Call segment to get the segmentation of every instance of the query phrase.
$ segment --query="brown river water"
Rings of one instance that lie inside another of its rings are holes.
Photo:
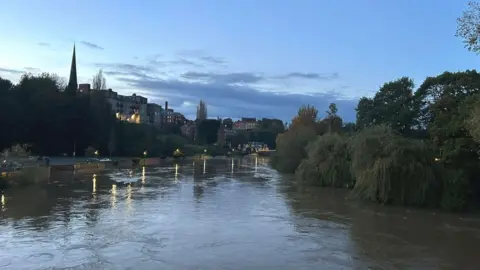
[[[49,184],[7,190],[2,194],[0,218],[0,269],[270,269],[480,269],[480,218],[470,215],[445,214],[437,211],[389,207],[361,203],[348,199],[348,191],[297,186],[270,168],[266,159],[252,157],[241,159],[218,159],[187,161],[163,166],[110,171],[77,175],[75,182],[64,176],[53,177]]]

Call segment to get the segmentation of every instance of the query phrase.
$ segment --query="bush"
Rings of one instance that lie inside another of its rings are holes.
[[[356,180],[353,193],[356,196],[363,199],[384,203],[389,203],[407,205],[425,205],[428,201],[429,196],[435,196],[437,183],[435,179],[435,164],[433,152],[423,141],[404,138],[385,126],[377,126],[375,127],[366,129],[358,134],[353,141],[352,172]]]
[[[316,140],[309,143],[307,147],[308,157],[304,159],[296,171],[296,177],[300,180],[321,186],[338,187],[349,187],[353,186],[353,178],[350,170],[351,164],[349,141],[346,137],[334,133],[330,133],[322,136],[318,136]]]
[[[27,157],[31,154],[29,150],[30,146],[27,144],[16,144],[8,148],[3,150],[0,154],[3,157]]]
[[[294,173],[297,168],[300,164],[302,160],[306,157],[306,153],[305,149],[308,143],[314,139],[315,139],[316,135],[315,129],[311,126],[306,126],[300,125],[283,133],[278,135],[276,141],[276,151],[271,159],[271,163],[272,167],[281,172],[286,173]]]

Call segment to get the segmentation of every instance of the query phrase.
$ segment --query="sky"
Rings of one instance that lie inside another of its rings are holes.
[[[455,37],[456,19],[466,7],[466,0],[248,0],[186,0],[164,1],[142,0],[133,1],[53,0],[0,0],[0,31],[3,35],[0,45],[0,76],[16,82],[24,72],[50,72],[68,78],[73,46],[76,43],[78,83],[89,83],[99,68],[104,70],[108,88],[128,96],[133,93],[147,97],[150,102],[161,104],[168,100],[169,107],[194,119],[197,104],[203,99],[208,105],[208,117],[269,117],[289,121],[302,104],[311,104],[318,108],[320,117],[324,116],[330,102],[336,103],[339,115],[347,122],[355,120],[355,108],[361,96],[371,97],[386,82],[405,76],[412,77],[418,87],[427,76],[435,76],[444,72],[478,68],[479,57],[466,50],[461,40]]]

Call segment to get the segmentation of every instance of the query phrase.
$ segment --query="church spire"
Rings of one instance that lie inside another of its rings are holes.
[[[77,78],[76,60],[75,47],[75,43],[73,49],[73,54],[72,58],[70,74],[68,85],[66,91],[67,92],[74,94],[76,93],[78,87]]]

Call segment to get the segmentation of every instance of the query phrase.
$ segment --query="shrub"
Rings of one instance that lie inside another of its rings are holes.
[[[375,127],[366,129],[358,134],[353,141],[352,172],[356,180],[353,193],[356,196],[363,199],[384,203],[388,203],[408,205],[423,205],[427,203],[429,197],[436,191],[435,170],[434,168],[435,164],[433,152],[423,141],[404,138],[385,126],[377,126]]]
[[[286,132],[278,135],[276,141],[276,151],[271,159],[271,163],[272,167],[281,172],[286,173],[294,173],[301,162],[306,156],[305,148],[309,142],[316,138],[316,133],[313,126],[301,125],[291,129]]]
[[[307,147],[308,157],[304,159],[296,171],[296,177],[300,180],[321,186],[340,187],[349,187],[353,185],[353,179],[350,168],[351,164],[349,140],[345,137],[334,133],[330,133],[322,136],[318,136],[316,140],[309,143]]]

